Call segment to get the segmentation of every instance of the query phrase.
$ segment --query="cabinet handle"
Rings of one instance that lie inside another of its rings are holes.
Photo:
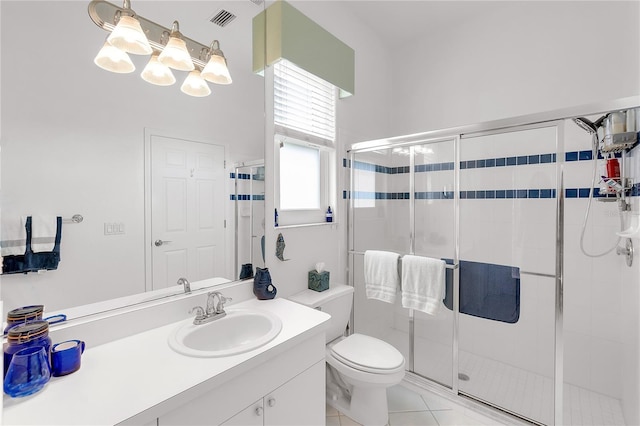
[[[261,415],[262,417],[263,412],[263,408],[259,406],[260,407],[256,407],[255,412],[256,415],[260,417]]]
[[[276,400],[274,399],[276,398],[270,397],[267,402],[269,407],[274,407],[276,404]]]

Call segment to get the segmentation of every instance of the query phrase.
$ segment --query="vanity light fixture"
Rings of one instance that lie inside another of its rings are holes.
[[[142,79],[152,84],[166,86],[174,84],[176,80],[170,68],[181,71],[190,71],[181,87],[182,91],[188,95],[201,97],[209,95],[211,91],[204,78],[212,83],[226,85],[232,82],[225,57],[220,48],[220,43],[216,39],[208,46],[183,36],[179,29],[179,22],[174,20],[171,30],[138,15],[131,9],[130,0],[123,0],[123,6],[120,7],[103,0],[92,0],[89,5],[89,14],[95,25],[111,33],[93,62],[101,68],[115,73],[131,73],[136,68],[126,53],[141,54],[150,54],[151,58],[141,74]]]
[[[226,63],[226,59],[223,53],[220,49],[219,40],[214,40],[209,48],[209,52],[208,53],[209,59],[201,74],[204,79],[213,83],[225,85],[233,83]]]

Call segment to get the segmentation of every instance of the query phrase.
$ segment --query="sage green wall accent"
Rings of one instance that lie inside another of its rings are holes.
[[[355,94],[355,51],[285,1],[277,1],[253,19],[253,71],[261,74],[265,64],[270,65],[283,58],[288,60],[303,69],[333,84],[341,89],[343,98],[346,91],[349,95]]]

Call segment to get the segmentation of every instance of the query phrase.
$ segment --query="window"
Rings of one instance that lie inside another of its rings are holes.
[[[320,153],[319,149],[312,147],[289,143],[285,143],[280,149],[280,206],[282,210],[311,209],[317,209],[321,208],[320,178]]]
[[[326,209],[336,203],[335,178],[336,88],[323,80],[297,67],[285,59],[274,65],[274,112],[276,152],[276,166],[279,172],[279,189],[276,194],[276,205],[278,209],[280,225],[288,225],[324,222]]]
[[[334,86],[315,76],[297,67],[286,60],[282,60],[274,66],[274,119],[277,131],[286,135],[309,141],[320,145],[333,147],[335,139],[335,124],[336,90]]]

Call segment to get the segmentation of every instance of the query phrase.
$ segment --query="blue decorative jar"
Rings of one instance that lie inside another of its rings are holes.
[[[17,325],[9,329],[7,336],[7,342],[4,347],[4,370],[3,377],[7,375],[7,371],[14,354],[23,349],[31,347],[43,347],[45,352],[49,369],[50,369],[50,351],[52,342],[49,336],[49,322],[42,320],[35,320],[23,324]]]
[[[7,325],[4,331],[5,335],[9,330],[9,329],[19,324],[23,324],[30,321],[37,320],[41,320],[43,316],[44,305],[31,305],[18,308],[12,310],[7,313]]]

